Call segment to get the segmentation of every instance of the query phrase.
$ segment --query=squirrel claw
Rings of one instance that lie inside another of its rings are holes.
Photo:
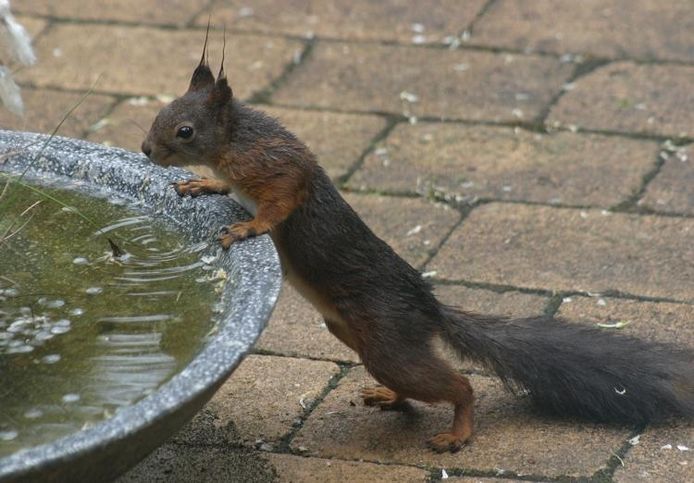
[[[258,235],[254,227],[248,225],[248,222],[242,222],[220,228],[220,232],[218,239],[221,243],[223,248],[228,249],[233,243]]]
[[[427,441],[427,446],[437,453],[449,452],[454,453],[459,451],[467,439],[449,432],[444,432],[436,435]]]

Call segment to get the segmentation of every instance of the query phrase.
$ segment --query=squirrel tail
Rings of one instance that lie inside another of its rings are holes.
[[[694,352],[664,344],[645,341],[597,328],[568,323],[551,317],[513,319],[493,318],[444,307],[444,336],[461,357],[479,362],[494,371],[514,393],[526,393],[537,406],[548,412],[603,422],[642,423],[672,415],[694,417]]]

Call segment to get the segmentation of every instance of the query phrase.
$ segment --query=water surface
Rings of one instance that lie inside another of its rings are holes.
[[[221,275],[207,265],[211,260],[202,255],[206,245],[190,245],[161,223],[149,216],[136,213],[114,203],[59,190],[40,189],[71,207],[66,207],[13,183],[0,199],[0,458],[19,449],[50,441],[95,423],[148,395],[188,363],[201,348],[206,337],[214,327],[214,307]],[[114,257],[109,238],[126,254]],[[6,179],[0,178],[0,192]]]

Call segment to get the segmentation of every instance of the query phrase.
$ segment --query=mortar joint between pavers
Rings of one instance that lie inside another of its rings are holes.
[[[544,132],[548,134],[557,131],[587,134],[595,134],[630,139],[663,142],[670,140],[676,146],[683,146],[694,142],[694,137],[684,136],[680,137],[646,132],[635,132],[601,129],[584,128],[579,126],[575,126],[550,124],[545,123],[544,128]]]
[[[426,259],[417,266],[416,268],[420,270],[420,271],[424,271],[426,266],[430,263],[433,258],[438,254],[440,250],[449,239],[456,229],[460,227],[469,214],[475,207],[471,207],[464,212],[461,212],[459,218],[449,229],[438,243],[429,252]]]
[[[666,161],[661,156],[661,152],[660,148],[656,154],[656,158],[652,169],[645,173],[642,178],[640,186],[629,196],[621,202],[610,208],[610,211],[632,213],[638,210],[639,206],[639,202],[645,194],[648,186],[656,177],[660,172]]]
[[[509,470],[479,470],[471,468],[445,468],[449,477],[470,477],[491,478],[503,480],[538,482],[587,482],[592,481],[592,477],[577,477],[561,475],[559,476],[546,476],[535,474],[519,474]],[[439,478],[431,481],[442,481],[441,476],[441,469],[438,468]],[[435,468],[433,471],[437,471]]]
[[[346,377],[349,372],[355,365],[346,363],[342,364],[338,363],[339,372],[331,377],[326,385],[318,396],[304,409],[290,429],[285,435],[281,437],[275,447],[276,451],[281,453],[302,455],[302,452],[291,448],[291,444],[294,438],[303,427],[305,422],[312,413],[323,401],[338,385],[340,381]]]
[[[251,353],[255,355],[270,356],[297,359],[301,359],[322,362],[329,362],[334,363],[340,366],[353,367],[360,365],[360,363],[347,360],[330,358],[328,357],[319,357],[299,354],[297,353],[287,353],[279,352],[267,349],[253,348]]]
[[[638,133],[621,131],[579,128],[577,132],[564,125],[555,126],[544,123],[539,123],[535,120],[530,121],[514,120],[500,121],[458,118],[443,118],[439,116],[419,116],[417,119],[418,123],[424,123],[453,124],[471,126],[481,126],[515,128],[521,129],[534,133],[550,135],[555,132],[576,132],[580,134],[594,134],[631,139],[657,141],[662,142],[669,140],[676,146],[694,143],[694,138],[686,137],[675,137],[650,133]],[[250,103],[310,112],[321,112],[341,114],[368,115],[383,117],[387,120],[396,119],[398,124],[408,122],[409,118],[399,113],[392,111],[343,109],[339,108],[310,105],[295,105],[278,102],[264,102],[246,101]]]
[[[293,58],[285,65],[283,70],[277,78],[270,82],[270,84],[253,94],[247,101],[252,104],[265,104],[272,105],[271,99],[275,92],[284,84],[294,71],[302,66],[310,56],[314,48],[316,42],[315,37],[311,39],[302,39],[303,47],[297,57]]]
[[[461,37],[467,33],[470,37],[474,33],[474,29],[476,25],[485,15],[489,11],[492,6],[498,0],[487,0],[485,4],[482,6],[471,20],[462,30],[458,32],[458,38],[463,38]]]
[[[606,467],[599,470],[592,476],[591,481],[598,483],[607,482],[612,482],[615,473],[618,468],[626,466],[624,461],[627,457],[629,452],[634,445],[630,441],[644,432],[646,428],[645,423],[634,428],[631,433],[627,436],[627,440],[620,447],[614,451],[612,451],[606,463]]]
[[[187,27],[185,23],[145,23],[137,21],[124,20],[120,19],[95,19],[71,17],[67,17],[51,14],[39,14],[34,13],[26,15],[31,17],[48,21],[54,26],[59,24],[64,25],[94,25],[124,27],[139,27],[166,30],[197,30],[204,29],[207,27]]]
[[[544,309],[544,315],[548,317],[554,318],[563,302],[565,296],[559,293],[555,293],[554,295],[549,298]]]
[[[386,125],[372,138],[367,146],[353,164],[348,168],[347,172],[339,177],[336,181],[337,186],[342,189],[353,175],[362,167],[365,159],[370,154],[377,148],[380,143],[384,141],[402,120],[399,116],[394,116],[386,116]]]
[[[659,210],[649,207],[636,204],[636,207],[623,209],[621,208],[613,208],[609,210],[610,212],[644,216],[655,216],[664,218],[687,219],[694,219],[694,214],[687,213],[669,212],[657,211]]]
[[[565,85],[574,83],[580,79],[580,78],[588,75],[597,69],[610,63],[608,59],[594,57],[592,57],[576,64],[570,77],[565,81]],[[545,107],[542,109],[534,121],[537,124],[546,128],[547,121],[550,113],[567,91],[562,85],[552,97]]]
[[[113,100],[111,104],[105,111],[103,115],[98,118],[95,122],[88,126],[81,132],[80,139],[87,139],[88,135],[94,133],[94,126],[102,122],[112,115],[116,108],[122,104],[127,100],[127,97],[119,95],[110,96]],[[143,140],[146,133],[146,131],[143,135]]]
[[[604,290],[597,293],[588,291],[574,290],[555,290],[540,288],[532,288],[486,282],[474,281],[462,279],[442,279],[433,277],[429,280],[433,285],[450,286],[461,286],[476,289],[483,289],[502,294],[508,292],[514,292],[533,295],[537,295],[550,298],[557,296],[563,298],[577,296],[590,298],[603,297],[643,302],[670,303],[689,305],[694,305],[694,300],[686,300],[674,299],[667,297],[659,297],[640,295],[627,293],[615,290]]]

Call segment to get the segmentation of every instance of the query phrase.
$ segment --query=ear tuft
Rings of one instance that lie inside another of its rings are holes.
[[[222,58],[220,68],[214,88],[210,96],[210,102],[215,105],[220,106],[224,105],[230,101],[233,96],[233,92],[228,83],[226,75],[224,71],[225,50],[226,40],[226,28],[224,27]]]
[[[214,77],[209,67],[207,57],[207,47],[210,25],[210,20],[208,17],[208,22],[204,44],[201,59],[192,76],[188,90],[189,92],[203,89],[215,83]]]

